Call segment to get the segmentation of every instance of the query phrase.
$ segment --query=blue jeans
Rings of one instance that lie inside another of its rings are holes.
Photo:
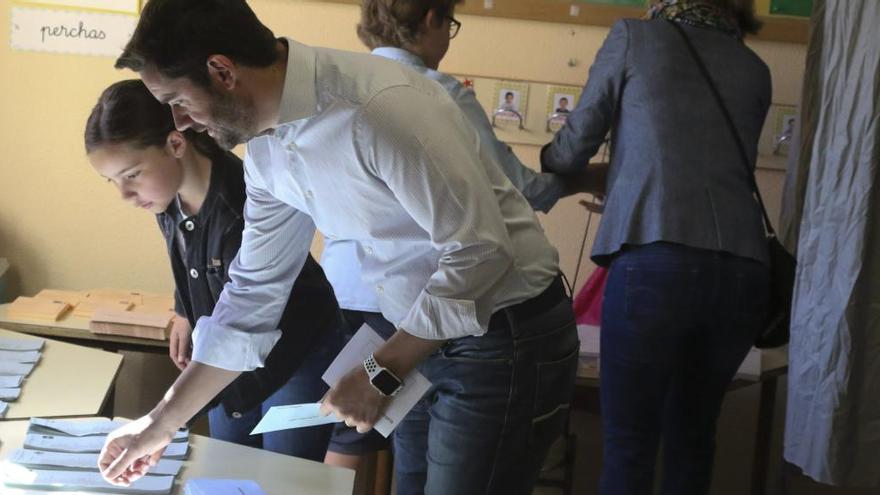
[[[334,425],[324,425],[312,427],[284,430],[256,435],[249,434],[269,409],[274,406],[294,404],[319,401],[328,389],[321,377],[341,349],[343,340],[338,332],[331,332],[318,343],[289,381],[259,406],[236,417],[227,416],[222,404],[212,408],[208,413],[211,437],[248,446],[316,461],[323,461]]]
[[[505,495],[530,494],[550,445],[564,431],[573,390],[578,356],[578,341],[570,299],[564,298],[550,310],[524,320],[510,319],[510,328],[499,331],[492,330],[483,336],[458,338],[450,342],[420,365],[419,369],[432,383],[432,387],[396,429],[394,437],[397,493],[401,495],[421,494],[440,495],[498,494]]]
[[[600,494],[605,495],[647,495],[652,494],[655,462],[661,436],[664,452],[662,494],[667,495],[703,495],[709,492],[715,446],[716,423],[724,395],[738,368],[751,347],[764,318],[768,297],[768,269],[758,262],[725,254],[666,243],[654,243],[624,250],[611,264],[604,297],[601,333],[600,389],[604,444]]]

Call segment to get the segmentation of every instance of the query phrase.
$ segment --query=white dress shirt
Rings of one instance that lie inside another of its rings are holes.
[[[316,225],[328,238],[358,241],[363,250],[362,279],[375,291],[381,312],[389,321],[412,335],[429,339],[447,339],[484,333],[493,312],[541,294],[558,273],[558,253],[548,242],[530,206],[496,165],[482,165],[494,160],[463,113],[442,87],[396,62],[369,55],[308,47],[288,39],[289,55],[278,126],[270,132],[249,141],[244,162],[248,198],[244,210],[245,228],[239,253],[229,269],[230,281],[225,287],[211,317],[202,317],[195,326],[193,360],[229,370],[248,370],[260,367],[280,334],[276,327],[293,283],[306,258]]]
[[[472,89],[466,87],[453,76],[428,68],[420,57],[404,49],[393,47],[380,47],[373,50],[373,54],[404,64],[440,84],[453,99],[479,134],[480,140],[494,157],[504,173],[518,190],[522,193],[533,209],[547,213],[563,194],[564,184],[557,175],[536,172],[522,163],[507,144],[497,139],[485,111],[476,98]],[[380,311],[375,291],[362,280],[360,267],[364,254],[362,249],[355,241],[330,239],[326,237],[320,263],[333,287],[340,306],[344,309],[375,312]]]

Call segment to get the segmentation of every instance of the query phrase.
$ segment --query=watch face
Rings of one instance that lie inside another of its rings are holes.
[[[377,375],[372,378],[373,385],[381,391],[386,396],[392,395],[398,388],[400,386],[400,382],[389,372],[383,369]]]

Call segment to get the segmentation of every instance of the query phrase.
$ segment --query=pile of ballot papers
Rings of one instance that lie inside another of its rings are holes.
[[[21,339],[5,337],[0,337],[0,418],[5,417],[8,407],[8,403],[17,400],[21,393],[21,388],[25,378],[30,374],[41,358],[41,351],[44,345],[44,339]]]
[[[175,480],[189,451],[189,432],[184,430],[178,431],[157,465],[151,468],[148,474],[127,487],[113,486],[103,479],[98,470],[98,456],[108,434],[126,423],[102,418],[83,420],[57,420],[32,418],[24,443],[24,448],[14,451],[8,458],[2,474],[3,484],[8,487],[36,490],[102,493],[166,495],[171,493]]]

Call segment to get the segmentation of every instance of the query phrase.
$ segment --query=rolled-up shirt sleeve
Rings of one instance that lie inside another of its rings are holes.
[[[560,173],[582,170],[596,153],[611,127],[625,81],[627,70],[628,34],[626,20],[621,20],[614,25],[599,51],[589,71],[588,79],[576,106],[569,115],[564,126],[556,134],[551,142],[543,147],[540,156],[543,170]]]
[[[313,221],[309,216],[272,196],[266,189],[248,153],[244,161],[247,196],[244,211],[245,225],[240,249],[228,271],[229,280],[226,284],[211,316],[199,318],[194,331],[193,361],[233,371],[249,371],[262,366],[281,334],[277,327],[295,281],[308,255],[315,228]]]
[[[363,162],[393,193],[404,209],[420,227],[429,234],[432,247],[441,253],[436,270],[432,273],[407,314],[397,325],[409,333],[427,339],[446,339],[484,333],[494,308],[498,284],[513,264],[513,247],[479,151],[479,139],[451,98],[445,105],[438,105],[436,100],[410,87],[392,87],[374,97],[364,108],[355,126],[355,142]],[[431,116],[423,116],[417,111],[421,108],[432,108]],[[413,117],[421,119],[418,127],[411,124]]]

